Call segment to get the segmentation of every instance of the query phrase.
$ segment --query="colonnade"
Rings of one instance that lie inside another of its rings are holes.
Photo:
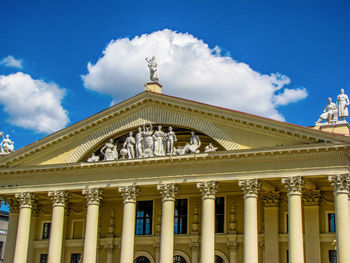
[[[10,214],[9,235],[5,255],[5,262],[23,263],[27,262],[32,206],[33,201],[35,197],[33,193],[26,192],[15,195],[15,199],[8,199],[13,208],[18,200],[18,214]],[[289,232],[288,237],[289,263],[304,263],[304,249],[302,211],[302,191],[304,183],[303,178],[296,176],[281,179],[286,188],[288,196],[288,213],[289,217],[288,224]],[[349,189],[350,175],[330,175],[328,179],[334,190],[336,221],[336,235],[338,259],[337,263],[345,263],[350,257],[349,196]],[[239,185],[242,189],[244,196],[244,234],[243,243],[244,263],[258,263],[258,227],[257,207],[259,192],[261,188],[261,181],[256,179],[239,180]],[[216,181],[206,181],[196,185],[202,196],[202,207],[201,240],[199,246],[193,243],[193,250],[200,250],[200,263],[215,263],[215,195],[218,189]],[[174,204],[177,191],[177,184],[167,183],[156,186],[162,197],[162,216],[159,263],[169,263],[173,261],[174,241]],[[123,198],[123,215],[120,262],[127,263],[132,263],[134,259],[134,249],[136,210],[136,202],[139,191],[138,186],[123,186],[118,189]],[[84,244],[83,263],[96,263],[97,254],[99,210],[102,197],[102,189],[90,188],[82,191],[87,203],[86,227]],[[61,262],[62,246],[63,242],[64,210],[69,196],[66,191],[59,190],[47,193],[52,201],[52,219],[51,236],[49,244],[48,263]],[[276,257],[268,262],[278,262],[278,243],[268,240],[269,251],[265,251],[269,256]],[[230,242],[229,246],[230,256],[230,262],[235,262],[237,247],[237,242]],[[275,225],[267,223],[265,231],[270,235],[278,236],[278,230]],[[268,215],[277,216],[277,210],[267,204],[269,212],[265,214],[265,220],[269,220]],[[198,262],[197,256],[193,255],[192,262]],[[265,200],[275,200],[275,196],[269,199],[264,196]]]

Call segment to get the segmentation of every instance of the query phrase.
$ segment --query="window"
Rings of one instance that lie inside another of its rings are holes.
[[[174,221],[174,234],[186,234],[187,232],[187,207],[188,207],[187,203],[187,199],[177,199],[175,202]]]
[[[173,257],[175,258],[174,259],[173,262],[176,263],[188,263],[186,261],[182,256],[177,255]]]
[[[286,250],[286,262],[289,263],[289,250]]]
[[[152,233],[152,223],[153,205],[153,201],[139,201],[137,202],[136,221],[136,235],[151,235]]]
[[[3,244],[3,242],[0,242],[0,260],[2,260]]]
[[[137,257],[134,261],[134,263],[150,263],[150,261],[147,257],[143,256],[139,256],[141,257]]]
[[[335,216],[335,213],[328,213],[328,232],[336,232]]]
[[[225,202],[224,197],[217,197],[215,200],[215,232],[218,233],[224,233],[225,211]]]
[[[43,226],[42,239],[49,239],[50,237],[51,223],[44,223]]]
[[[40,257],[40,263],[47,263],[48,258],[48,254],[41,254]]]
[[[81,254],[79,253],[74,253],[72,254],[71,255],[71,261],[69,262],[74,263],[80,263],[81,261]]]
[[[329,250],[329,263],[337,263],[337,251],[335,250]]]
[[[215,263],[224,263],[224,261],[220,256],[216,255],[215,256]]]
[[[289,232],[289,220],[288,213],[284,213],[284,232],[287,233]]]

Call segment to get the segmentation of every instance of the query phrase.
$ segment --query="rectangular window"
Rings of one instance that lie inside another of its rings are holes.
[[[187,234],[187,208],[188,206],[187,201],[189,200],[185,199],[179,199],[175,200],[174,222],[174,234]]]
[[[335,250],[329,250],[329,263],[337,263],[337,251]]]
[[[42,239],[49,239],[50,237],[51,223],[44,223],[43,226]]]
[[[153,205],[153,201],[139,201],[137,202],[136,221],[136,235],[151,235],[152,233],[152,225]]]
[[[335,214],[336,213],[328,213],[328,232],[336,232]]]
[[[40,257],[40,263],[47,263],[48,258],[48,254],[41,254]]]
[[[224,233],[225,212],[225,201],[224,197],[217,197],[215,200],[215,233]]]
[[[289,250],[286,250],[286,262],[289,263]]]
[[[72,254],[71,255],[71,261],[69,262],[74,263],[80,263],[81,261],[81,254],[79,253],[74,253]]]

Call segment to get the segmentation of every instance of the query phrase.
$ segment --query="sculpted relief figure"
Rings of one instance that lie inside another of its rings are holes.
[[[102,147],[101,152],[104,156],[104,161],[118,160],[118,154],[116,145],[114,145],[114,140],[112,139],[110,139],[109,143],[107,143]]]
[[[201,140],[200,142],[199,136],[195,135],[195,132],[193,131],[191,131],[190,145],[189,148],[191,153],[199,153],[199,150],[198,150],[201,145]]]
[[[1,143],[1,152],[4,153],[9,153],[14,152],[14,141],[10,141],[12,140],[10,139],[8,133],[5,138],[4,137]],[[3,138],[3,133],[1,133],[1,134]]]
[[[341,88],[340,93],[337,97],[338,114],[340,119],[341,120],[345,120],[346,116],[347,118],[349,114],[348,112],[349,100],[347,95],[345,94],[344,93],[344,89],[342,89]]]
[[[175,131],[174,133],[172,127],[169,127],[168,130],[168,132],[166,136],[167,136],[167,154],[171,155],[175,154],[175,151],[174,142],[178,141],[177,140],[175,133]]]
[[[336,104],[332,102],[332,98],[328,98],[328,103],[324,111],[320,116],[321,117],[317,120],[316,124],[320,123],[323,119],[324,121],[325,119],[326,123],[336,123],[338,120],[338,109]]]
[[[213,143],[208,143],[210,144],[205,147],[205,152],[213,152],[217,150],[217,147],[215,147],[211,144]]]
[[[159,80],[158,70],[158,66],[155,60],[155,59],[154,55],[152,58],[146,58],[144,59],[148,62],[148,66],[150,71],[150,81],[153,81],[158,82]]]
[[[91,163],[99,161],[100,157],[97,155],[94,154],[96,153],[92,153],[92,154],[87,160],[87,162]]]
[[[158,130],[154,132],[153,136],[154,138],[154,155],[157,156],[165,156],[165,140],[166,136],[164,132],[162,130],[162,126],[159,125],[158,128]]]
[[[136,141],[135,143],[135,138],[131,135],[133,135],[133,133],[131,130],[129,133],[129,138],[128,136],[123,146],[125,148],[126,146],[127,151],[128,159],[134,159],[135,157],[135,152],[134,148]]]
[[[143,128],[143,134],[142,132],[143,137],[142,142],[143,140],[143,157],[153,157],[154,142],[153,137],[153,129],[151,124],[146,125],[146,123]]]
[[[143,133],[141,127],[138,127],[138,131],[135,137],[136,154],[136,158],[141,158],[143,155],[142,147]]]

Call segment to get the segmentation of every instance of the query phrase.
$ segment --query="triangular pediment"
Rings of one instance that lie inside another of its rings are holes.
[[[86,119],[70,126],[16,151],[0,159],[1,167],[46,165],[85,162],[88,156],[99,149],[111,138],[115,139],[128,133],[147,123],[162,125],[166,127],[172,126],[182,131],[193,130],[206,138],[206,143],[210,140],[222,151],[241,151],[249,149],[259,149],[322,143],[346,143],[350,142],[348,137],[319,131],[304,127],[218,107],[165,95],[151,92],[144,92],[109,108]]]

